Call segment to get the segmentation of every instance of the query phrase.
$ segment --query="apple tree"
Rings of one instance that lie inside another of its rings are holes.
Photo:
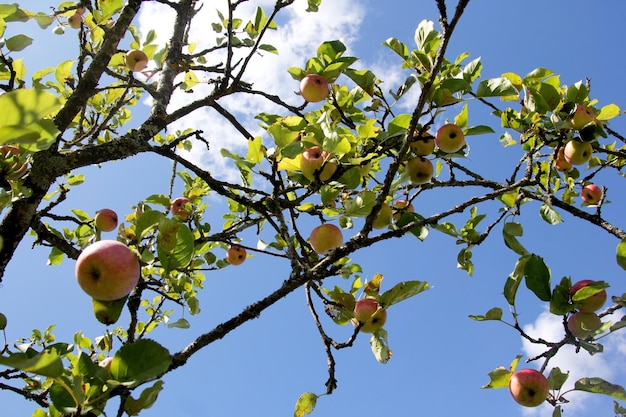
[[[61,263],[75,263],[78,283],[93,300],[93,317],[103,324],[103,336],[92,339],[77,331],[73,340],[56,341],[51,327],[7,339],[12,320],[0,312],[4,341],[0,359],[0,389],[38,404],[33,416],[134,415],[156,403],[166,375],[186,365],[196,353],[212,345],[294,291],[304,291],[327,361],[328,378],[317,387],[302,387],[303,396],[294,399],[296,417],[312,412],[320,396],[337,390],[335,353],[353,346],[357,339],[368,338],[376,361],[385,364],[393,357],[386,329],[387,309],[416,295],[428,298],[428,281],[400,280],[364,269],[350,257],[369,246],[381,249],[392,239],[415,239],[427,245],[432,232],[449,236],[459,268],[473,275],[472,255],[489,238],[518,257],[502,286],[504,298],[488,311],[470,316],[472,320],[500,322],[545,351],[533,359],[540,371],[516,373],[522,357],[511,351],[512,364],[492,369],[487,388],[509,387],[515,401],[530,407],[549,402],[558,416],[572,389],[626,400],[625,388],[591,375],[573,382],[549,361],[565,346],[573,345],[583,353],[601,354],[601,339],[621,330],[626,321],[618,315],[626,300],[603,279],[576,283],[569,277],[553,279],[546,259],[522,242],[523,220],[533,215],[554,226],[566,218],[591,225],[615,238],[616,258],[608,260],[626,269],[626,230],[603,211],[614,192],[596,179],[622,180],[626,154],[625,137],[611,128],[611,120],[622,113],[618,105],[594,98],[588,80],[565,85],[557,73],[541,67],[525,75],[511,71],[494,78],[482,78],[482,61],[467,54],[448,56],[448,45],[470,0],[460,0],[452,7],[436,0],[440,21],[420,21],[412,41],[390,38],[384,42],[407,77],[399,85],[389,86],[372,70],[362,68],[340,40],[322,41],[306,62],[294,62],[288,72],[298,92],[286,97],[258,89],[247,79],[263,56],[280,52],[266,39],[269,32],[281,31],[280,17],[295,0],[277,0],[272,8],[256,7],[252,16],[241,13],[244,1],[229,0],[210,23],[212,46],[200,50],[191,28],[203,3],[195,0],[155,1],[175,17],[171,37],[162,41],[154,31],[142,34],[133,22],[147,2],[138,0],[60,2],[53,10],[33,11],[16,4],[0,4],[0,170],[1,174],[0,281],[18,278],[4,273],[20,243],[32,235],[35,244],[48,248],[50,269]],[[190,315],[202,314],[198,294],[205,290],[205,277],[264,257],[287,265],[290,271],[281,284],[212,329],[187,329],[188,346],[173,353],[151,335],[158,328],[189,328],[191,323],[174,308],[181,307]],[[159,185],[163,192],[140,197],[121,214],[106,208],[94,214],[84,211],[72,191],[86,179],[78,170],[130,158],[141,161],[150,154],[172,164],[171,181]],[[247,150],[220,149],[221,155],[240,175],[236,181],[191,159],[190,150],[208,151],[212,144],[207,127],[184,125],[186,117],[206,108],[216,112],[237,131]],[[20,23],[34,20],[41,28],[72,39],[79,52],[75,59],[47,68],[27,68],[20,56],[28,53],[32,38],[20,33]],[[518,321],[518,293],[528,292],[563,321],[562,340],[547,341],[526,333]],[[498,171],[471,163],[471,142],[481,134],[499,138],[491,146],[516,151],[516,162]],[[232,105],[237,97],[269,103],[274,111],[255,114],[255,125],[244,122]],[[462,189],[458,203],[432,211],[422,211],[422,202],[441,192],[453,194]],[[226,202],[221,224],[208,214],[209,200]],[[417,99],[411,112],[401,112],[396,105],[411,94]],[[491,114],[490,125],[471,122],[474,113]],[[182,107],[170,106],[174,95],[191,97]],[[324,7],[321,0],[308,0],[309,13]],[[72,202],[73,210],[62,209],[64,201]],[[626,413],[617,402],[616,413]],[[175,185],[184,191],[174,196]]]

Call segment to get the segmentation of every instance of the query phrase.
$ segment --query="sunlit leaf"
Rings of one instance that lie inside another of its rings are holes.
[[[306,392],[299,397],[296,404],[294,412],[294,417],[303,417],[304,415],[311,414],[315,407],[318,396],[315,394],[310,392]]]
[[[575,382],[575,390],[607,395],[620,400],[626,400],[626,390],[622,386],[611,383],[601,378],[595,377],[591,378],[582,378]]]
[[[618,245],[617,247],[616,256],[617,263],[625,270],[626,270],[626,239],[623,239]]]
[[[160,380],[155,382],[152,386],[145,389],[141,392],[140,397],[135,400],[132,396],[127,397],[124,403],[124,411],[130,416],[134,416],[139,415],[140,411],[146,409],[150,408],[156,401],[160,392],[163,388],[163,381]]]
[[[495,308],[489,309],[485,315],[470,315],[469,318],[476,321],[488,321],[493,320],[500,321],[502,318],[502,309],[497,307],[493,307]]]
[[[133,343],[123,345],[116,353],[113,358],[111,363],[110,370],[112,376],[116,381],[133,383],[160,376],[167,371],[172,359],[168,351],[162,346],[153,340],[147,339],[140,339]]]
[[[396,284],[390,289],[381,294],[380,301],[383,306],[388,307],[394,304],[398,303],[423,292],[431,288],[428,283],[424,281],[404,281]]]
[[[503,388],[508,387],[509,383],[512,373],[512,371],[501,366],[488,373],[490,380],[488,384],[481,387],[487,389],[492,389]]]

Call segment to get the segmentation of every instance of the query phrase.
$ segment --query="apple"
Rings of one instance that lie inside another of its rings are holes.
[[[568,318],[567,326],[572,335],[581,339],[585,339],[595,333],[600,328],[602,324],[601,320],[597,314],[593,312],[589,312],[577,311]]]
[[[354,313],[354,319],[353,323],[357,325],[362,322],[361,332],[368,333],[372,333],[384,326],[387,316],[386,310],[380,306],[377,300],[370,298],[366,298],[356,302],[353,313]]]
[[[460,127],[455,124],[449,123],[440,127],[436,133],[435,141],[440,150],[446,153],[453,153],[458,151],[464,147],[466,143],[464,134]]]
[[[77,13],[74,14],[67,19],[68,23],[71,28],[76,29],[80,28],[82,21],[83,23],[83,18],[81,14]]]
[[[564,147],[560,147],[555,161],[555,166],[558,171],[565,172],[569,172],[572,168],[572,164],[565,159],[564,152]]]
[[[300,161],[300,168],[303,175],[312,182],[318,177],[320,181],[324,182],[329,180],[337,169],[337,163],[330,160],[332,157],[330,153],[321,149],[318,145],[307,149],[302,153]]]
[[[113,357],[105,357],[105,358],[101,360],[98,364],[98,366],[104,369],[109,370],[110,370],[111,364],[113,360]]]
[[[113,301],[121,299],[130,293],[136,286],[139,280],[141,272],[139,262],[134,252],[123,243],[113,240],[100,240],[86,247],[81,253],[77,259],[75,267],[75,275],[80,286],[88,295],[97,300],[104,301]]]
[[[526,368],[515,372],[511,377],[509,383],[509,390],[514,400],[519,404],[526,407],[536,407],[542,404],[548,398],[549,392],[549,384],[547,378],[541,373],[534,369]]]
[[[328,254],[334,249],[342,245],[343,243],[343,235],[341,229],[333,224],[325,223],[313,229],[310,236],[310,243],[314,251],[319,254],[324,255]]]
[[[417,185],[422,184],[428,183],[431,179],[433,175],[434,171],[434,167],[431,161],[423,157],[420,156],[409,159],[406,163],[405,169],[409,176],[410,182]]]
[[[587,163],[591,158],[593,152],[593,148],[590,142],[583,142],[576,140],[571,140],[565,145],[564,152],[564,156],[566,161],[574,165],[579,165]]]
[[[108,208],[104,208],[97,211],[94,220],[95,226],[98,230],[106,232],[112,231],[117,227],[118,223],[118,217],[116,212]]]
[[[590,123],[594,122],[596,121],[596,117],[592,110],[588,106],[577,104],[573,115],[571,120],[573,128],[577,130],[581,129]]]
[[[588,184],[583,187],[582,191],[581,196],[584,202],[589,205],[594,205],[600,202],[603,196],[603,191],[600,187],[595,184]]]
[[[307,74],[300,82],[300,92],[302,96],[307,102],[311,102],[313,103],[322,101],[326,99],[328,95],[328,84],[327,80],[323,77],[317,74]]]
[[[240,265],[246,260],[247,256],[246,249],[240,246],[236,245],[231,245],[227,251],[226,255],[226,259],[230,264],[235,266]]]
[[[104,301],[92,299],[93,307],[94,314],[98,321],[106,325],[110,325],[116,323],[118,320],[128,297],[129,296],[124,296],[118,300],[108,301]]]
[[[572,303],[573,301],[579,311],[586,312],[594,312],[598,310],[603,307],[607,299],[607,294],[605,290],[603,290],[591,296],[578,301],[574,302],[573,299],[576,293],[583,288],[596,281],[587,279],[576,282],[570,289],[570,295],[572,298]]]
[[[84,15],[86,11],[86,7],[82,6],[80,7],[78,7],[75,12],[80,15]]]
[[[398,221],[402,217],[404,213],[409,212],[414,212],[414,206],[406,200],[401,199],[394,202],[392,207],[393,211],[393,220]]]
[[[371,226],[376,229],[381,229],[387,227],[391,223],[392,217],[392,207],[387,204],[383,204],[380,209],[375,218]]]
[[[2,157],[2,161],[0,164],[0,170],[6,180],[17,180],[24,176],[28,168],[28,164],[20,160],[21,153],[18,147],[13,145],[0,145],[0,156]]]
[[[133,72],[137,72],[141,71],[147,67],[149,61],[146,53],[140,50],[131,50],[126,54],[125,61],[127,66],[129,70]]]
[[[178,197],[171,202],[170,209],[172,215],[179,216],[183,220],[187,220],[192,213],[192,209],[191,204],[189,199],[184,197]]]
[[[411,149],[415,155],[420,156],[426,156],[430,155],[434,152],[435,144],[435,138],[431,133],[427,132],[422,133],[422,136],[418,135],[419,132],[415,132],[413,136],[413,140],[410,144]]]

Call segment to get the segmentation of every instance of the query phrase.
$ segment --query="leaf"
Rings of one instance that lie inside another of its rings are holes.
[[[136,400],[130,396],[126,400],[124,403],[124,411],[130,416],[134,416],[139,414],[141,410],[147,409],[151,407],[156,401],[160,392],[163,388],[163,381],[160,380],[155,382],[151,387],[144,389],[140,395],[139,399]]]
[[[550,313],[557,315],[562,315],[566,314],[571,311],[573,307],[570,301],[570,296],[571,280],[567,277],[563,277],[558,285],[556,285],[552,293],[550,301]]]
[[[296,403],[294,413],[294,417],[302,417],[307,414],[311,414],[316,405],[317,398],[319,397],[315,394],[310,392],[306,392],[299,397]]]
[[[190,324],[187,319],[181,318],[174,322],[167,325],[168,328],[181,328],[185,329],[190,328]]]
[[[163,218],[159,224],[159,233],[157,237],[157,253],[163,267],[168,271],[187,266],[193,258],[195,246],[194,237],[193,233],[187,225],[173,219]]]
[[[272,53],[278,55],[279,52],[277,48],[272,45],[268,44],[260,44],[259,47],[259,49]]]
[[[527,287],[542,301],[550,301],[551,297],[550,282],[550,272],[542,258],[534,254],[531,254],[524,268],[524,273]]]
[[[405,212],[402,216],[396,223],[397,228],[401,228],[407,225],[415,222],[418,223],[424,220],[424,217],[416,213],[412,212]],[[427,226],[422,224],[414,227],[408,231],[422,241],[424,241],[429,234],[429,230]]]
[[[391,351],[388,346],[387,333],[385,329],[381,328],[372,333],[370,340],[370,345],[373,353],[376,359],[379,363],[386,364],[391,357]]]
[[[246,156],[246,160],[251,163],[256,164],[260,162],[263,158],[264,155],[263,152],[262,136],[258,136],[248,140],[248,151]]]
[[[528,255],[529,253],[517,239],[516,236],[523,236],[523,229],[520,223],[513,222],[509,222],[504,224],[502,233],[506,246],[512,250],[519,255]]]
[[[25,353],[16,353],[9,356],[0,356],[0,364],[8,367],[13,368],[43,376],[54,378],[60,377],[62,375],[64,367],[60,357],[55,351],[45,351],[38,353],[32,354],[30,350]]]
[[[6,38],[5,44],[7,48],[11,51],[20,51],[32,44],[33,39],[25,35],[20,34],[7,39]]]
[[[112,376],[116,381],[131,383],[131,385],[137,384],[145,380],[157,377],[165,373],[168,369],[171,363],[172,359],[168,351],[162,346],[153,340],[147,339],[141,339],[133,343],[122,346],[114,356],[111,363],[110,370]]]
[[[50,116],[60,108],[61,104],[57,96],[49,92],[30,89],[18,89],[0,95],[0,108],[3,110],[0,113],[0,144],[21,142],[28,143],[34,143],[47,132],[48,134],[54,135],[56,131],[54,125],[50,126],[51,120],[43,120],[44,117]]]
[[[592,378],[582,378],[575,382],[575,390],[607,395],[620,400],[626,400],[626,390],[622,386],[611,383],[599,377],[594,377]]]
[[[476,92],[476,97],[512,96],[513,95],[517,95],[518,91],[509,79],[505,77],[498,77],[484,80],[480,82]]]
[[[492,320],[499,321],[502,319],[502,309],[497,307],[495,307],[491,309],[484,315],[470,315],[469,318],[476,321],[488,321]]]
[[[374,87],[376,83],[376,77],[374,73],[368,70],[354,70],[348,67],[344,72],[346,76],[347,76],[369,95],[372,96],[374,95]]]
[[[616,258],[618,265],[622,267],[622,269],[626,270],[626,239],[624,239],[618,244],[616,254]]]
[[[543,203],[540,209],[540,214],[543,220],[552,225],[556,225],[557,224],[562,223],[562,219],[559,213],[555,210],[549,204]]]
[[[568,378],[570,372],[562,373],[559,367],[554,367],[550,372],[548,378],[549,386],[551,390],[560,390]]]
[[[508,387],[509,383],[512,373],[512,371],[502,366],[496,368],[487,374],[490,378],[490,382],[481,388],[488,389],[492,389],[503,388]]]
[[[601,108],[599,114],[596,115],[596,119],[602,121],[608,120],[618,116],[620,115],[620,108],[615,104],[608,104],[610,105],[606,105]]]
[[[515,305],[515,299],[517,291],[522,280],[525,267],[526,263],[530,256],[522,256],[517,261],[513,272],[509,276],[506,280],[503,293],[507,301],[510,305]]]
[[[398,303],[423,292],[431,288],[427,282],[423,281],[407,281],[398,283],[393,287],[382,294],[380,298],[380,302],[383,306],[388,307],[394,304]]]

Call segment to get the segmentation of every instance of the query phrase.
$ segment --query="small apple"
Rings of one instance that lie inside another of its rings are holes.
[[[128,296],[124,296],[118,300],[108,301],[104,301],[92,299],[94,315],[98,321],[106,325],[110,325],[117,322],[126,303]]]
[[[397,221],[401,218],[404,213],[410,212],[414,212],[414,206],[406,200],[401,199],[394,202],[392,207],[393,211],[393,221]]]
[[[598,292],[591,296],[578,301],[574,302],[573,299],[576,293],[583,288],[596,281],[587,279],[579,281],[572,285],[570,291],[570,295],[578,310],[584,312],[594,312],[598,310],[603,307],[607,299],[607,294],[605,290]]]
[[[574,165],[579,165],[587,163],[591,159],[593,152],[593,148],[590,142],[583,142],[576,140],[571,140],[565,145],[564,152],[564,156],[566,161]]]
[[[97,211],[94,219],[95,227],[99,230],[104,232],[108,232],[113,230],[117,227],[118,223],[118,217],[116,212],[108,208],[104,208]]]
[[[458,151],[464,147],[466,143],[464,134],[461,128],[455,124],[449,123],[440,127],[436,133],[435,141],[440,150],[446,153],[453,153]]]
[[[113,360],[113,357],[105,357],[105,358],[101,360],[98,364],[98,366],[107,370],[110,370],[111,364]]]
[[[300,82],[300,92],[303,98],[308,102],[314,103],[322,101],[326,99],[328,95],[328,84],[327,80],[323,77],[317,74],[307,74]]]
[[[392,208],[387,204],[383,204],[381,207],[372,224],[372,227],[376,229],[381,229],[387,227],[391,223],[392,217]]]
[[[366,298],[356,302],[354,309],[354,319],[353,323],[357,325],[362,322],[361,332],[368,333],[372,333],[384,326],[387,318],[387,314],[385,309],[379,306],[379,304],[377,300],[370,298]]]
[[[410,182],[417,185],[428,183],[431,179],[433,175],[434,171],[434,166],[430,160],[420,156],[409,159],[406,163],[405,169],[409,176]]]
[[[77,259],[75,267],[75,275],[80,286],[88,295],[97,300],[104,301],[113,301],[118,300],[126,296],[136,287],[141,274],[140,265],[136,255],[132,250],[122,243],[114,240],[100,240],[86,247],[81,253]]]
[[[175,216],[179,216],[183,221],[188,219],[192,212],[191,204],[189,199],[184,197],[178,197],[171,202],[170,209],[171,213]]]
[[[75,12],[80,15],[84,15],[86,11],[86,7],[82,6],[81,6],[77,8]]]
[[[303,175],[312,182],[318,177],[320,181],[324,182],[329,180],[337,169],[337,163],[331,160],[332,156],[329,152],[323,150],[318,146],[313,146],[313,147],[306,149],[302,154],[300,161],[300,168]]]
[[[134,49],[136,50],[131,50],[126,54],[125,61],[127,66],[130,71],[134,72],[138,72],[143,70],[147,67],[149,59],[144,51]]]
[[[603,191],[600,187],[595,184],[588,184],[583,187],[582,191],[581,196],[584,202],[589,205],[594,205],[600,202],[603,196]]]
[[[413,140],[410,144],[411,149],[415,155],[420,156],[426,156],[430,155],[434,152],[435,144],[435,138],[431,133],[427,132],[422,133],[422,136],[418,135],[419,132],[416,131],[413,136]]]
[[[565,159],[564,152],[564,147],[560,147],[555,160],[555,166],[558,171],[565,172],[569,172],[572,168],[572,164]]]
[[[586,312],[578,311],[570,316],[567,322],[567,326],[572,335],[581,339],[585,339],[593,334],[601,327],[602,323],[600,318],[595,312]]]
[[[547,378],[537,370],[526,368],[515,372],[511,377],[509,383],[509,390],[514,400],[519,404],[526,407],[536,407],[542,404],[548,398],[549,392],[549,384]]]
[[[577,130],[581,129],[587,125],[596,121],[596,117],[592,110],[588,106],[577,104],[573,115],[571,120],[573,128]]]
[[[82,14],[76,13],[75,14],[69,17],[67,21],[68,21],[68,24],[71,28],[76,29],[80,28],[81,25],[83,21],[83,17]]]
[[[247,256],[246,249],[240,246],[236,245],[231,245],[227,251],[226,255],[226,259],[230,264],[235,266],[240,265],[246,260]]]
[[[343,235],[341,229],[333,224],[325,223],[313,229],[310,236],[310,243],[314,251],[319,254],[324,255],[328,254],[334,249],[342,245],[343,243]]]

